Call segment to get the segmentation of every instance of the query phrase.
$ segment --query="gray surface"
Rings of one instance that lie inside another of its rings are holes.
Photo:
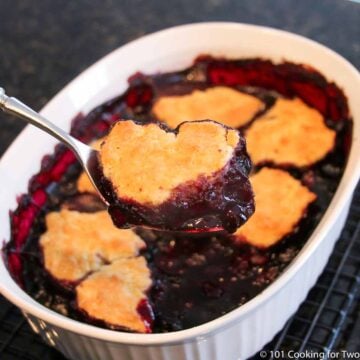
[[[234,21],[266,25],[295,32],[316,40],[336,50],[359,68],[360,64],[360,4],[344,0],[185,0],[178,1],[152,0],[102,0],[0,0],[0,86],[5,87],[9,95],[17,96],[34,108],[39,109],[68,82],[95,61],[117,47],[144,34],[179,24],[203,21]],[[1,127],[0,138],[0,154],[5,150],[23,126],[22,121],[0,114]]]

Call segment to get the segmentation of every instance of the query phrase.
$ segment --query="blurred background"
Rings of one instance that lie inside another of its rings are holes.
[[[269,26],[294,32],[320,42],[336,51],[360,69],[360,1],[338,0],[177,0],[170,1],[151,0],[0,0],[0,86],[4,87],[9,95],[16,96],[32,107],[38,110],[74,77],[100,58],[120,46],[145,34],[180,24],[208,21],[234,21]],[[332,281],[326,283],[321,280],[317,285],[323,292],[315,288],[295,318],[290,321],[282,333],[269,345],[269,349],[279,349],[297,346],[307,349],[317,340],[320,349],[339,349],[360,350],[359,290],[360,284],[360,270],[355,267],[349,275],[343,275],[343,266],[350,261],[348,249],[353,245],[360,251],[359,225],[360,213],[359,190],[347,226],[325,273]],[[33,334],[18,310],[0,297],[0,359],[64,359],[56,352],[46,347],[37,336]],[[0,136],[0,156],[25,125],[19,120],[0,114],[1,127]],[[349,282],[349,290],[342,291],[343,300],[332,305],[334,318],[325,312],[327,302],[339,288],[339,281],[344,277]],[[305,324],[301,333],[297,321]],[[320,327],[323,332],[314,332]],[[336,269],[335,273],[330,271],[331,267]],[[321,323],[323,317],[327,325]]]

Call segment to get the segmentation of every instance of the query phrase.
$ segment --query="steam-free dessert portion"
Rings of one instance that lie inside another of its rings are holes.
[[[132,120],[117,122],[103,142],[99,154],[100,171],[104,176],[99,182],[100,189],[107,189],[104,193],[110,205],[109,210],[115,224],[120,227],[127,227],[133,225],[143,225],[163,229],[187,231],[208,231],[223,229],[233,232],[249,218],[254,211],[253,195],[248,177],[251,165],[246,151],[245,140],[240,136],[239,132],[212,121],[184,122],[174,131],[164,129],[156,123],[138,124]]]
[[[244,241],[256,247],[265,248],[272,246],[291,233],[299,222],[304,216],[309,205],[316,199],[316,195],[312,192],[298,180],[293,177],[287,172],[283,170],[264,167],[257,173],[250,177],[255,195],[256,206],[256,210],[254,214],[248,222],[235,232],[234,238],[240,241]]]
[[[151,285],[151,281],[150,272],[143,257],[134,257],[129,259],[125,258],[114,261],[112,264],[103,266],[100,270],[89,276],[76,287],[76,300],[78,308],[83,311],[86,315],[94,320],[99,320],[103,322],[108,326],[117,328],[121,327],[134,332],[150,332],[151,321],[152,317],[150,308],[147,306],[148,316],[142,316],[143,312],[138,308],[147,303],[147,297],[146,292]]]
[[[39,243],[43,254],[44,264],[45,269],[57,280],[61,282],[77,282],[89,273],[99,269],[105,264],[117,259],[130,257],[138,255],[140,249],[145,247],[143,240],[130,229],[119,229],[114,226],[106,210],[92,213],[87,213],[63,209],[58,212],[52,212],[46,215],[46,232],[41,235]]]
[[[183,124],[179,129],[178,133],[166,131],[156,124],[141,125],[131,121],[121,121],[115,125],[101,147],[100,152],[101,165],[105,176],[111,181],[118,197],[132,199],[140,203],[159,205],[170,198],[175,188],[189,181],[193,181],[202,175],[211,175],[225,167],[234,154],[234,151],[240,140],[238,132],[209,121]]]
[[[167,124],[170,128],[175,128],[181,123],[185,121],[208,119],[212,119],[230,127],[237,128],[244,125],[248,122],[260,111],[264,108],[264,103],[256,97],[228,87],[220,86],[209,88],[205,90],[195,90],[189,94],[174,96],[164,96],[159,98],[154,104],[152,110],[156,117]]]
[[[312,165],[326,156],[328,152],[334,148],[335,142],[336,132],[326,126],[323,116],[315,109],[308,106],[301,100],[297,98],[292,99],[278,98],[272,108],[255,121],[246,132],[246,136],[248,151],[254,164],[260,164],[266,162],[270,162],[279,165],[290,165],[301,167]]]

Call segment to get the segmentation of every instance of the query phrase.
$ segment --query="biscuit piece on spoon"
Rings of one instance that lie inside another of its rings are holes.
[[[206,232],[226,230],[232,232],[249,218],[254,210],[253,194],[248,176],[251,166],[246,150],[245,141],[237,131],[210,120],[181,123],[175,130],[166,129],[157,123],[139,124],[130,120],[123,120],[115,124],[101,146],[98,157],[99,173],[98,185],[109,204],[109,211],[117,227],[126,227],[141,225],[164,230],[195,232]]]

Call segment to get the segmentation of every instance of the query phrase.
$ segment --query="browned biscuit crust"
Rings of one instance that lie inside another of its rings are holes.
[[[250,178],[254,190],[255,196],[256,210],[253,216],[241,227],[234,233],[234,238],[238,240],[247,242],[257,247],[266,248],[275,244],[285,236],[293,231],[294,228],[303,216],[309,204],[316,199],[316,195],[310,191],[307,187],[303,186],[300,181],[292,177],[288,172],[279,169],[263,168]]]
[[[247,131],[245,135],[247,142],[248,151],[254,164],[266,162],[270,162],[281,165],[291,165],[302,167],[310,165],[322,159],[327,153],[333,149],[335,142],[336,132],[326,126],[322,115],[316,110],[308,106],[299,99],[287,99],[279,98],[271,109],[253,123]]]
[[[177,132],[167,132],[156,124],[139,125],[130,120],[116,123],[102,144],[100,152],[100,161],[104,175],[111,183],[118,197],[135,201],[140,204],[158,205],[170,198],[172,190],[181,185],[196,179],[201,176],[209,176],[222,169],[232,157],[235,149],[240,139],[239,134],[236,130],[229,129],[218,123],[211,121],[190,122],[181,124]]]
[[[46,224],[47,230],[40,238],[40,244],[43,254],[45,268],[53,277],[61,281],[76,281],[80,279],[88,273],[99,269],[105,263],[121,258],[135,256],[145,245],[141,238],[131,230],[122,230],[115,227],[112,222],[110,217],[106,211],[101,211],[93,213],[82,213],[64,209],[58,212],[51,212],[46,217]]]
[[[254,96],[246,94],[228,87],[218,86],[201,91],[197,89],[190,94],[178,96],[168,96],[159,98],[155,103],[152,110],[156,117],[167,124],[170,128],[175,128],[182,122],[187,121],[205,119],[212,119],[230,127],[237,128],[244,125],[253,118],[255,114],[264,108],[264,103]]]
[[[93,274],[83,281],[76,288],[76,297],[78,307],[91,317],[95,319],[101,320],[111,325],[120,326],[130,329],[137,332],[147,332],[147,327],[137,309],[142,299],[146,298],[145,291],[151,286],[151,281],[150,272],[143,257],[137,257],[128,259],[121,259],[114,261],[111,265],[103,266],[100,270]]]

